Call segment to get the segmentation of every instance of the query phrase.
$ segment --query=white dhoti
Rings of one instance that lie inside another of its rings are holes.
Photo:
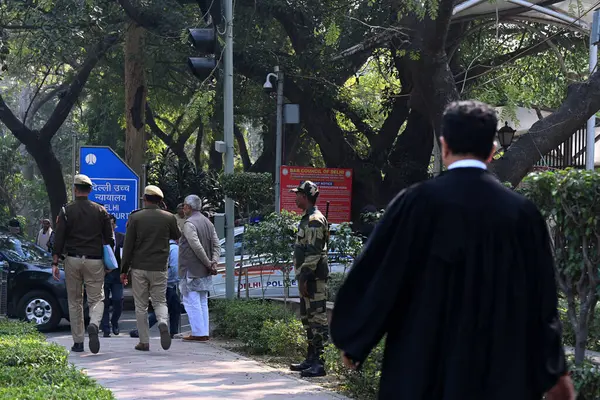
[[[212,276],[208,276],[203,278],[186,278],[180,281],[180,289],[184,306],[189,320],[192,332],[192,336],[209,336],[209,323],[208,300],[208,293],[212,285]]]

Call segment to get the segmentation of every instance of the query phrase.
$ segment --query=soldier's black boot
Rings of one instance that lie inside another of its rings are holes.
[[[314,356],[311,363],[310,367],[302,371],[301,372],[301,377],[309,378],[316,377],[321,377],[326,375],[324,359],[324,346],[327,341],[328,337],[328,331],[326,326],[321,326],[316,328],[313,336]]]
[[[301,372],[301,377],[309,378],[316,377],[321,377],[326,375],[324,364],[322,360],[315,360],[309,368],[302,371]]]
[[[298,372],[303,371],[310,368],[312,366],[314,357],[314,347],[310,344],[309,343],[307,350],[307,355],[305,360],[300,363],[296,364],[291,364],[290,366],[290,370],[293,371]]]

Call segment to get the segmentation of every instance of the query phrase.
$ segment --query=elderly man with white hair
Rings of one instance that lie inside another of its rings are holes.
[[[179,246],[179,266],[180,288],[192,331],[191,335],[184,337],[183,340],[200,342],[209,340],[208,293],[212,284],[212,275],[216,274],[216,269],[220,255],[220,245],[216,230],[210,220],[201,213],[202,201],[197,195],[190,195],[185,198],[183,208],[186,218]]]

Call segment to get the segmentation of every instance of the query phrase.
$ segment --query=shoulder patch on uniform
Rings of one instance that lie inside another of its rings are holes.
[[[134,214],[142,210],[144,208],[140,208],[135,210],[134,210],[130,212],[130,215]]]

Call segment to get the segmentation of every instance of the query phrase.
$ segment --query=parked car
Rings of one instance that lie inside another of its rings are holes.
[[[15,317],[37,323],[39,331],[49,331],[55,329],[59,324],[62,318],[69,319],[67,295],[64,272],[61,267],[59,281],[52,278],[51,255],[40,247],[18,235],[0,232],[0,265],[3,265],[4,271],[7,275],[7,312],[9,317]]]
[[[265,262],[260,256],[244,254],[242,269],[242,250],[244,227],[235,227],[234,232],[234,253],[236,288],[240,270],[247,270],[248,280],[242,275],[241,286],[242,297],[246,296],[246,289],[251,297],[284,297],[285,291],[284,275],[279,265]],[[220,239],[221,255],[218,267],[218,274],[212,279],[213,287],[210,293],[210,297],[225,297],[226,289],[225,281],[226,277],[225,267],[226,239]],[[346,273],[353,259],[348,258],[346,263],[342,262],[337,254],[329,250],[329,267],[330,273]],[[289,290],[288,297],[299,297],[298,287],[293,267],[289,275]],[[331,238],[335,235],[338,225],[332,224],[330,230]]]

